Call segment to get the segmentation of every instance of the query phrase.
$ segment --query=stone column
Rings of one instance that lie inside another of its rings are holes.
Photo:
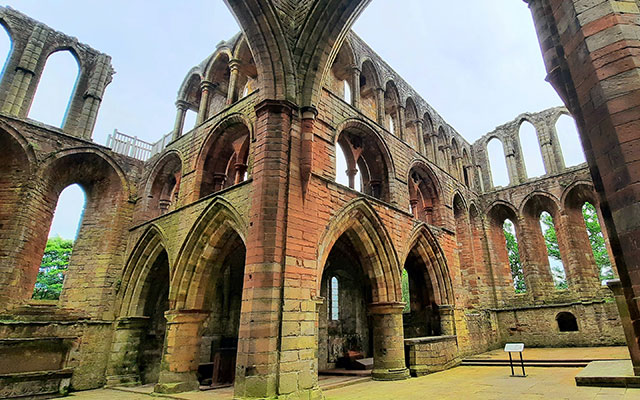
[[[636,337],[632,319],[629,310],[628,305],[629,299],[626,298],[623,287],[619,279],[616,279],[607,281],[607,285],[613,293],[620,316],[621,322],[628,346],[631,359],[634,366],[634,375],[640,375],[640,368],[636,367],[640,364],[640,346],[638,342],[635,338]]]
[[[139,316],[118,318],[115,322],[115,328],[113,336],[111,352],[107,369],[107,386],[115,386],[125,384],[140,384],[140,374],[138,362],[140,345],[149,323],[149,317]]]
[[[200,359],[200,347],[202,323],[208,317],[209,312],[198,310],[171,310],[164,313],[167,320],[167,330],[163,358],[158,382],[155,387],[155,392],[162,393],[174,393],[199,389],[199,384],[196,374]]]
[[[212,91],[215,90],[216,85],[208,81],[201,81],[201,97],[200,102],[196,124],[199,125],[208,119],[209,103],[209,98]]]
[[[189,107],[188,103],[184,101],[178,100],[176,103],[177,111],[172,140],[175,140],[182,136],[184,125],[186,113]]]
[[[236,96],[238,76],[239,72],[240,60],[236,59],[231,59],[229,62],[230,74],[229,85],[227,95],[226,104],[229,105],[236,101]]]
[[[244,181],[244,176],[247,170],[248,166],[247,164],[241,163],[236,163],[234,167],[235,169],[235,179],[234,183],[236,184],[240,183]]]
[[[421,155],[426,156],[426,153],[424,143],[424,139],[423,134],[424,136],[423,124],[422,120],[418,119],[417,119],[413,121],[415,122],[417,134],[418,150]]]
[[[582,299],[591,299],[598,296],[601,285],[598,269],[594,258],[592,249],[584,221],[581,208],[577,207],[572,207],[564,210],[554,222],[561,253],[568,263],[564,265],[569,286],[568,289]]]
[[[355,178],[358,172],[358,170],[354,168],[350,168],[346,170],[346,173],[348,177],[349,182],[349,186],[351,189],[355,189]]]
[[[246,261],[240,322],[235,384],[235,398],[276,398],[280,393],[290,391],[295,382],[284,382],[280,380],[282,358],[279,359],[279,351],[286,347],[282,336],[284,262],[283,250],[288,208],[283,206],[287,200],[287,177],[292,177],[290,155],[293,148],[299,151],[299,141],[292,147],[291,130],[293,114],[298,114],[297,106],[287,101],[265,100],[255,106],[256,119],[255,150],[252,174],[252,189],[249,199],[250,206],[247,217],[253,222],[248,228]],[[302,349],[305,343],[314,339],[292,340],[285,344],[292,350]],[[286,379],[294,380],[294,376],[288,374]],[[300,311],[291,310],[297,317]],[[300,157],[292,157],[297,162]]]
[[[402,313],[405,303],[397,302],[392,303],[373,303],[369,305],[369,310],[372,316],[373,329],[374,365],[372,376],[374,380],[400,380],[409,378],[409,370],[406,368],[404,350],[404,339]]]
[[[384,93],[384,89],[379,87],[375,89],[376,93],[377,113],[377,121],[380,126],[385,127],[385,116]]]
[[[441,334],[445,336],[452,335],[456,334],[455,326],[454,311],[454,305],[440,305],[439,308],[440,319],[441,329]]]
[[[528,0],[541,47],[548,76],[546,80],[552,84],[576,121],[595,187],[601,199],[600,203],[609,235],[633,329],[633,335],[628,337],[630,352],[636,352],[640,335],[640,253],[637,248],[640,235],[640,193],[637,188],[638,182],[637,150],[640,140],[636,127],[640,122],[640,92],[630,83],[640,82],[640,69],[631,67],[640,64],[640,56],[632,45],[640,35],[640,26],[636,23],[640,13],[637,1],[621,1],[593,0],[588,7],[576,0],[560,0],[554,1]],[[640,356],[632,358],[635,373],[640,376]],[[617,60],[613,64],[602,60]]]
[[[23,51],[17,66],[15,66],[15,71],[12,82],[2,107],[2,112],[22,118],[26,118],[34,97],[39,75],[42,71],[36,72],[39,59],[48,36],[47,28],[39,24],[36,24]],[[6,74],[10,71],[5,71]]]
[[[504,144],[504,150],[507,168],[509,179],[509,185],[516,185],[520,183],[516,158],[515,151],[513,143],[509,142]]]
[[[436,133],[432,133],[431,136],[431,140],[433,157],[432,162],[437,165],[438,165],[438,136]]]
[[[360,78],[361,72],[360,68],[356,65],[352,66],[351,83],[351,90],[352,94],[351,103],[354,108],[359,109],[360,107]]]
[[[547,126],[543,125],[537,131],[540,143],[541,152],[546,173],[549,174],[554,174],[558,172],[557,166],[555,160],[555,156],[553,150],[551,132],[552,128]]]
[[[397,120],[398,124],[396,128],[396,136],[397,136],[402,140],[407,140],[404,136],[405,130],[406,130],[405,123],[405,107],[400,105],[396,107]]]
[[[111,58],[104,54],[100,54],[95,61],[94,66],[90,71],[83,69],[80,74],[67,114],[64,119],[63,130],[69,134],[89,140],[92,138],[92,133],[97,117],[98,112],[106,86],[111,82],[114,71],[110,63]]]
[[[527,291],[536,303],[543,303],[548,296],[555,293],[555,289],[550,270],[546,245],[540,226],[539,219],[531,215],[527,215],[520,218],[516,227],[516,232],[518,244]]]

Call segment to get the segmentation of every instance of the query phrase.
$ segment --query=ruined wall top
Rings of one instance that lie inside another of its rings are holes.
[[[68,134],[89,140],[91,137],[97,114],[106,86],[111,82],[114,71],[111,64],[111,57],[79,42],[77,38],[66,35],[9,7],[0,7],[0,22],[6,29],[12,41],[11,51],[0,84],[0,96],[1,112],[20,118],[27,118],[39,82],[48,57],[56,52],[68,50],[76,59],[79,67],[79,73],[63,124],[62,130]]]

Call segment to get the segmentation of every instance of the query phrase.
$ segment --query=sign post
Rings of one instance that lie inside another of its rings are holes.
[[[507,343],[504,348],[504,352],[508,352],[509,356],[511,372],[511,377],[526,377],[524,366],[524,362],[523,360],[522,353],[524,349],[524,343]],[[522,375],[515,375],[514,370],[512,355],[513,351],[519,353],[521,364],[522,371]]]

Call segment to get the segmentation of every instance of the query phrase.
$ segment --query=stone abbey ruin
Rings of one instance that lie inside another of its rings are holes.
[[[92,133],[103,94],[113,75],[110,57],[11,8],[0,8],[0,20],[14,43],[0,83],[0,398],[129,384],[154,384],[158,393],[194,390],[202,384],[233,383],[236,398],[319,399],[318,372],[342,366],[354,356],[372,359],[373,379],[398,380],[455,367],[462,358],[517,341],[538,347],[628,344],[635,371],[640,374],[638,339],[640,332],[640,239],[638,126],[640,122],[640,14],[637,1],[529,0],[549,79],[567,107],[523,114],[470,144],[349,28],[369,0],[225,0],[243,29],[188,72],[178,93],[175,128],[151,148],[115,134],[107,147],[92,142]],[[58,196],[70,184],[80,184],[87,196],[86,206],[59,301],[40,302],[31,299]],[[81,69],[62,128],[55,128],[27,118],[47,57],[60,50],[72,51]],[[618,281],[602,285],[581,211],[586,202],[596,206]],[[568,113],[576,120],[588,164],[567,168],[564,163],[555,122]],[[528,178],[518,133],[523,122],[535,127],[546,174]],[[543,211],[553,217],[567,288],[555,286],[540,222]],[[504,148],[510,183],[504,187],[493,185],[486,144],[497,138]],[[523,274],[513,274],[503,228],[506,220],[513,224]],[[348,185],[336,181],[339,154],[346,160]],[[187,110],[198,112],[195,129],[183,128]]]

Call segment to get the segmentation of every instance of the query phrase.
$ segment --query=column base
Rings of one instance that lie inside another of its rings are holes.
[[[154,386],[154,392],[158,393],[167,394],[177,393],[189,391],[194,391],[199,389],[199,382],[194,372],[184,373],[173,373],[161,372],[160,381]]]
[[[324,398],[323,394],[320,388],[310,389],[300,390],[293,393],[288,394],[278,395],[276,399],[279,400],[297,400],[301,399],[318,400],[323,400]],[[234,400],[247,400],[244,398],[234,398]],[[256,400],[255,398],[250,400]]]
[[[388,381],[401,380],[408,379],[410,375],[409,373],[409,369],[405,368],[401,368],[397,369],[374,369],[372,372],[372,380]]]
[[[140,377],[136,374],[131,374],[127,375],[122,375],[106,376],[106,387],[121,386],[134,386],[141,385]]]

